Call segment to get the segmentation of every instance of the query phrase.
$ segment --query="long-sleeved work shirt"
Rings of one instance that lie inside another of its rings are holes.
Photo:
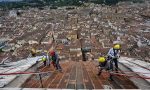
[[[117,57],[119,57],[119,52],[121,51],[117,50],[114,50],[116,49],[111,48],[108,53],[107,55],[112,58]]]

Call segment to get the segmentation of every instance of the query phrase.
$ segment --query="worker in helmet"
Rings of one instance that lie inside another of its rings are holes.
[[[97,75],[100,76],[102,72],[102,70],[107,68],[106,65],[107,67],[107,62],[106,57],[99,57],[98,61],[99,63],[99,65],[98,65],[100,69],[99,70]]]
[[[108,59],[113,61],[115,65],[115,70],[118,71],[118,60],[117,59],[121,56],[119,55],[121,47],[120,44],[116,44],[113,46],[114,47],[110,49],[107,55],[108,55]]]
[[[44,65],[45,67],[46,65],[47,57],[44,55],[43,54],[42,61]]]
[[[42,57],[43,55],[42,60],[44,64],[44,66],[46,66],[48,62],[48,58],[49,58],[46,51],[42,51],[41,53]]]
[[[50,62],[54,67],[55,69],[56,67],[56,60],[55,62],[56,59],[54,57],[55,52],[52,50],[49,52],[50,60],[52,62]]]
[[[108,57],[109,69],[113,71],[113,62],[115,65],[115,71],[118,72],[118,58],[120,57],[119,52],[120,54],[121,45],[119,44],[114,44],[113,48],[110,48],[110,49],[107,55],[108,55],[107,59]],[[111,74],[109,79],[112,80],[112,76]]]
[[[46,66],[47,57],[44,55],[43,54],[41,59],[40,57],[39,60],[35,63],[42,62],[43,62],[44,66]]]
[[[36,55],[36,50],[37,49],[33,48],[32,47],[31,52],[32,57],[35,57]]]
[[[50,56],[52,61],[53,66],[57,69],[55,70],[60,70],[61,72],[62,69],[59,63],[60,60],[57,53],[55,51],[51,50],[50,52]]]

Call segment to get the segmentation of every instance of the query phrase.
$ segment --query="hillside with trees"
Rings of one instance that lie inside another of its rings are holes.
[[[22,0],[24,1],[16,2],[0,2],[0,8],[7,9],[20,8],[25,9],[23,8],[34,7],[42,7],[47,6],[54,7],[69,6],[80,6],[84,4],[84,3],[88,3],[103,4],[110,5],[114,5],[121,1],[132,1],[134,3],[141,3],[145,1],[143,0]]]

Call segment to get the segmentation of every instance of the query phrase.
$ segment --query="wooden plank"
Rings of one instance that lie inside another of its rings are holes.
[[[61,72],[57,74],[57,75],[51,83],[52,84],[49,84],[48,88],[56,88],[61,79],[65,73],[67,69],[69,66],[66,66],[70,63],[65,63],[62,65],[64,72]]]
[[[94,89],[94,87],[90,78],[86,69],[86,67],[83,63],[82,61],[82,65],[81,63],[83,70],[83,79],[84,85],[86,89]]]
[[[72,71],[70,73],[69,81],[67,85],[67,89],[75,89],[76,87],[76,62],[73,63],[75,63],[72,68]]]
[[[76,84],[76,89],[84,89],[83,78],[83,73],[82,75],[83,71],[83,70],[81,66],[80,62],[77,62],[77,71]]]
[[[88,62],[84,65],[86,65],[89,75],[95,87],[93,88],[98,89],[102,89],[103,88],[101,83],[98,81],[98,76],[97,78],[96,73],[94,74],[92,69],[92,65]]]
[[[69,80],[69,76],[73,66],[74,66],[74,62],[70,61],[70,65],[67,69],[63,77],[59,83],[60,84],[56,87],[59,88],[66,88],[68,80]]]

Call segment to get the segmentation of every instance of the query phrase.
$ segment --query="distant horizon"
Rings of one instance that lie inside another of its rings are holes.
[[[10,2],[19,1],[23,1],[21,0],[0,0],[0,2]]]

